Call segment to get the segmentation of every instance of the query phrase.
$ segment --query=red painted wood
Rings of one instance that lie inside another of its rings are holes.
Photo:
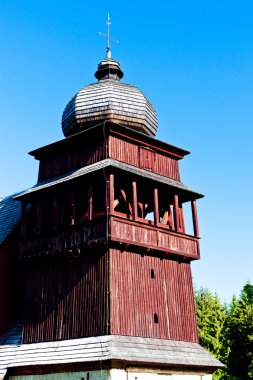
[[[176,158],[158,152],[150,149],[139,144],[133,141],[130,142],[115,136],[109,136],[109,157],[123,162],[129,164],[151,171],[155,173],[160,174],[172,178],[176,180],[180,180],[178,162]]]
[[[111,313],[111,334],[117,334],[188,341],[198,342],[198,337],[196,323],[195,308],[192,285],[190,265],[187,263],[180,263],[176,261],[168,260],[162,260],[158,257],[146,256],[142,256],[133,252],[110,249]],[[154,314],[156,313],[158,317],[158,324],[154,323]],[[151,268],[154,272],[155,278],[151,278]]]
[[[154,171],[155,167],[156,155],[156,153],[146,148],[142,147],[141,146],[139,151],[140,157],[140,168],[146,169],[147,170]]]
[[[194,235],[197,237],[199,237],[199,231],[198,222],[197,209],[196,204],[196,200],[193,200],[191,203],[192,214],[193,222]]]
[[[34,263],[29,266],[27,285],[26,308],[23,336],[23,343],[29,343],[34,342],[76,338],[88,336],[104,335],[108,334],[108,317],[107,302],[106,298],[108,293],[107,286],[107,277],[106,268],[107,256],[106,252],[90,251],[85,254],[78,257],[66,257],[61,259]]]
[[[137,195],[137,185],[135,181],[133,181],[132,184],[132,190],[133,206],[133,219],[136,220],[137,220],[138,216],[138,212]]]
[[[110,214],[113,214],[114,212],[114,198],[115,200],[114,191],[114,176],[115,175],[111,174],[109,176],[109,195],[110,203],[109,208],[110,210]]]
[[[175,230],[178,232],[180,228],[179,219],[179,207],[178,196],[176,193],[174,196],[174,220]]]
[[[186,256],[190,258],[199,259],[199,245],[198,238],[189,235],[179,234],[166,228],[158,227],[146,223],[142,223],[139,217],[137,222],[114,216],[111,220],[111,240],[119,242],[157,250],[178,255]]]
[[[154,190],[154,221],[155,225],[159,225],[159,212],[158,195],[158,190],[156,187]]]
[[[38,181],[43,181],[50,178],[56,177],[61,175],[91,164],[106,158],[106,141],[103,139],[99,139],[96,141],[88,141],[81,146],[69,149],[59,152],[53,156],[42,158],[40,162],[39,171]]]
[[[89,185],[88,192],[88,219],[91,220],[93,219],[93,204],[94,190],[92,185]]]
[[[76,195],[76,191],[72,190],[70,194],[70,203],[71,201],[70,210],[70,225],[74,225],[76,223],[77,219],[77,204]]]

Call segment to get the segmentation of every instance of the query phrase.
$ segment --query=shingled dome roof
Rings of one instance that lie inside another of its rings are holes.
[[[98,80],[98,82],[84,87],[70,100],[65,109],[62,116],[62,129],[65,136],[67,137],[105,121],[109,121],[123,125],[151,136],[155,136],[157,129],[158,122],[156,112],[149,101],[137,87],[119,82],[124,75],[120,68],[119,62],[107,57],[98,66],[95,76]]]

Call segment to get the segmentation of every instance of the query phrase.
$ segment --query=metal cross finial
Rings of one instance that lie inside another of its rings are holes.
[[[107,22],[106,22],[108,26],[107,39],[108,37],[107,48],[108,49],[110,49],[110,27],[111,23],[109,13],[108,14]]]
[[[108,12],[107,22],[106,20],[107,28],[107,34],[105,34],[101,32],[99,32],[99,36],[100,35],[107,38],[107,47],[106,52],[107,58],[111,58],[111,52],[110,45],[110,41],[114,41],[116,43],[120,42],[111,37],[110,32],[111,19],[110,18],[109,14]]]

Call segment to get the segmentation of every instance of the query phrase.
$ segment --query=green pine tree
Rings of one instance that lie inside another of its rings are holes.
[[[200,344],[218,359],[224,362],[228,354],[228,349],[226,331],[227,331],[226,324],[226,320],[228,316],[228,308],[222,305],[220,300],[217,294],[213,295],[207,288],[201,288],[195,292],[195,298],[197,318],[198,327],[200,342]],[[225,378],[226,374],[222,369],[215,372],[213,379],[220,379]]]
[[[228,371],[231,375],[236,376],[243,380],[253,379],[253,286],[248,283],[244,286],[238,301],[232,301],[228,322],[228,328],[229,332],[228,337],[230,345],[230,350],[228,358]]]

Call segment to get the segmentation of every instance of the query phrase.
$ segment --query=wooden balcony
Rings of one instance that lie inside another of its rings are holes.
[[[200,259],[199,246],[199,238],[170,230],[166,227],[156,226],[151,222],[148,224],[146,220],[137,219],[138,221],[129,220],[116,215],[110,217],[110,240],[128,244],[131,245],[141,246],[149,249],[153,249],[171,254],[179,255],[193,259]]]
[[[74,225],[71,225],[61,229],[53,231],[50,233],[35,236],[21,240],[20,247],[20,257],[23,259],[34,256],[43,256],[67,252],[72,253],[78,252],[79,248],[90,246],[106,239],[106,220],[104,216],[103,218],[98,218],[92,221],[88,221]]]

